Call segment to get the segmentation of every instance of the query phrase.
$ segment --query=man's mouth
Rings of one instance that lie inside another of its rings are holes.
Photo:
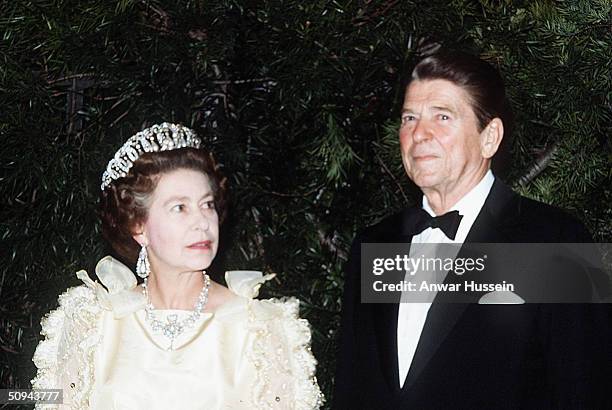
[[[433,155],[420,155],[416,156],[413,156],[414,161],[425,161],[432,160],[437,158],[437,156]]]

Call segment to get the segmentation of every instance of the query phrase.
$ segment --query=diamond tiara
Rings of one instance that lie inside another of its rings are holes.
[[[136,160],[144,153],[167,151],[188,147],[195,148],[200,148],[201,141],[195,133],[190,129],[181,125],[164,122],[164,123],[154,125],[141,131],[130,137],[109,162],[105,171],[102,177],[101,190],[104,191],[113,181],[126,176]]]

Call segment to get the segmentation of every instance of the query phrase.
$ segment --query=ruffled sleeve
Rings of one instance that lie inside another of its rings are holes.
[[[31,381],[33,389],[63,389],[63,405],[51,405],[37,404],[36,409],[78,409],[87,408],[90,390],[93,383],[93,356],[99,337],[98,324],[102,309],[93,290],[83,285],[69,289],[59,297],[59,307],[46,315],[41,322],[42,329],[41,334],[46,337],[39,343],[36,349],[33,360],[38,369],[36,377]]]
[[[94,381],[94,358],[96,349],[101,339],[103,312],[112,312],[114,318],[120,318],[144,307],[146,301],[141,293],[133,292],[136,282],[134,274],[123,264],[108,255],[99,261],[96,267],[96,274],[106,287],[90,279],[84,270],[77,272],[77,277],[83,281],[84,285],[69,289],[59,297],[59,307],[46,315],[41,322],[41,333],[44,337],[37,347],[33,359],[38,370],[36,377],[31,381],[33,389],[63,389],[63,406],[37,404],[36,409],[55,409],[60,408],[81,409],[89,407],[89,399]]]
[[[257,376],[253,382],[252,401],[257,409],[286,409],[305,410],[318,409],[322,406],[324,399],[315,376],[317,363],[311,351],[311,331],[307,320],[299,318],[299,301],[295,298],[259,300],[254,299],[261,284],[273,277],[273,275],[262,276],[261,272],[247,271],[251,273],[234,275],[230,271],[226,276],[228,287],[237,294],[251,299],[248,304],[249,312],[249,324],[252,335],[251,343],[247,351],[247,357],[254,365]],[[243,284],[238,288],[237,283]]]

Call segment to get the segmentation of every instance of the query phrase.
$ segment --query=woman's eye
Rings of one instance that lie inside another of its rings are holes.
[[[178,205],[174,205],[171,209],[171,211],[179,213],[184,211],[186,207],[185,206],[184,204],[176,204]]]
[[[204,208],[207,209],[215,209],[215,205],[214,201],[206,201],[203,205]]]

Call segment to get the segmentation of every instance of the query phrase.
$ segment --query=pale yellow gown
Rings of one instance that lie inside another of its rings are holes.
[[[37,408],[109,409],[318,409],[324,401],[315,378],[316,362],[310,350],[310,331],[307,321],[298,317],[299,303],[295,298],[263,300],[254,299],[261,284],[271,277],[252,271],[234,271],[225,273],[228,288],[238,296],[211,313],[203,313],[193,327],[187,329],[172,343],[162,335],[153,333],[145,320],[143,295],[135,290],[137,280],[129,269],[111,257],[105,257],[95,269],[105,287],[91,280],[83,270],[76,275],[86,284],[68,290],[59,297],[60,306],[43,319],[41,333],[47,337],[37,346],[34,361],[39,371],[32,383],[33,388],[63,388],[64,402],[63,406],[37,405]],[[179,322],[188,315],[188,311],[156,310],[157,319],[164,319],[169,315],[177,315]]]

